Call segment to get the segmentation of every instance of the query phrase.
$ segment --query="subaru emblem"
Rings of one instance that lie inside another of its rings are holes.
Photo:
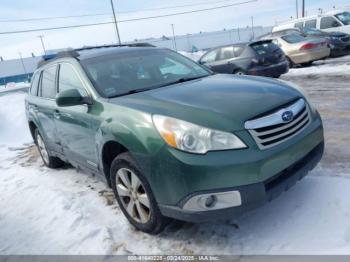
[[[286,111],[282,113],[282,120],[285,122],[289,122],[293,120],[294,115],[292,111]]]

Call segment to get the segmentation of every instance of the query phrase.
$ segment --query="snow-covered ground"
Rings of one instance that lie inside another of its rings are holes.
[[[28,88],[29,88],[30,84],[28,83],[21,82],[19,83],[10,83],[6,85],[0,85],[0,93],[5,92],[10,92],[20,90],[24,90]]]
[[[43,166],[29,134],[24,113],[24,93],[11,93],[0,96],[0,254],[7,254],[350,254],[350,123],[350,85],[349,66],[350,56],[334,60],[327,60],[312,67],[301,69],[292,69],[283,79],[298,83],[305,87],[311,99],[318,107],[324,120],[326,140],[326,152],[320,165],[308,176],[291,189],[272,202],[253,212],[232,221],[196,224],[173,222],[159,236],[151,236],[134,230],[125,219],[114,200],[111,190],[96,178],[68,167],[57,170],[51,170]],[[339,73],[325,75],[322,66],[331,68]],[[304,74],[307,69],[312,74]]]

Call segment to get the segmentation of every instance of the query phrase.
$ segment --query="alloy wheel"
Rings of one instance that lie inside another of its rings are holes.
[[[149,198],[142,183],[135,173],[129,169],[125,168],[122,168],[117,171],[116,180],[116,186],[117,192],[122,203],[129,216],[137,222],[143,224],[147,223],[150,219],[151,211]]]
[[[44,164],[48,164],[49,162],[49,156],[44,142],[40,134],[38,134],[37,137],[37,143],[39,151],[42,157],[44,162],[46,163]]]

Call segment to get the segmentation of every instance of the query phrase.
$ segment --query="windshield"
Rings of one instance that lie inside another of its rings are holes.
[[[344,12],[342,13],[336,14],[335,16],[345,25],[350,25],[350,13],[348,12]]]
[[[172,51],[163,49],[150,49],[148,50],[139,50],[123,53],[101,56],[82,60],[81,63],[95,87],[101,96],[109,98],[140,91],[156,88],[174,83],[208,76],[211,72],[189,59]]]
[[[282,37],[281,38],[287,42],[292,44],[297,43],[304,41],[305,41],[305,37],[302,36],[298,34],[288,34],[290,35],[286,35]]]

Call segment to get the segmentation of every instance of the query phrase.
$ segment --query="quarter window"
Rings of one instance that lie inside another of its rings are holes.
[[[317,20],[315,19],[311,20],[309,20],[305,22],[305,27],[310,28],[316,28]]]
[[[57,67],[56,65],[51,67],[43,71],[41,85],[41,96],[45,98],[49,98],[51,99],[55,98],[56,94],[56,87],[55,83]]]
[[[320,29],[326,29],[336,27],[342,26],[340,24],[335,18],[331,17],[322,17],[321,20]]]
[[[58,90],[60,92],[71,89],[76,89],[81,92],[85,93],[85,88],[84,90],[83,84],[71,65],[65,64],[61,64],[59,70]]]
[[[40,78],[40,73],[36,73],[32,78],[30,92],[31,95],[36,96],[38,95],[38,86]]]

